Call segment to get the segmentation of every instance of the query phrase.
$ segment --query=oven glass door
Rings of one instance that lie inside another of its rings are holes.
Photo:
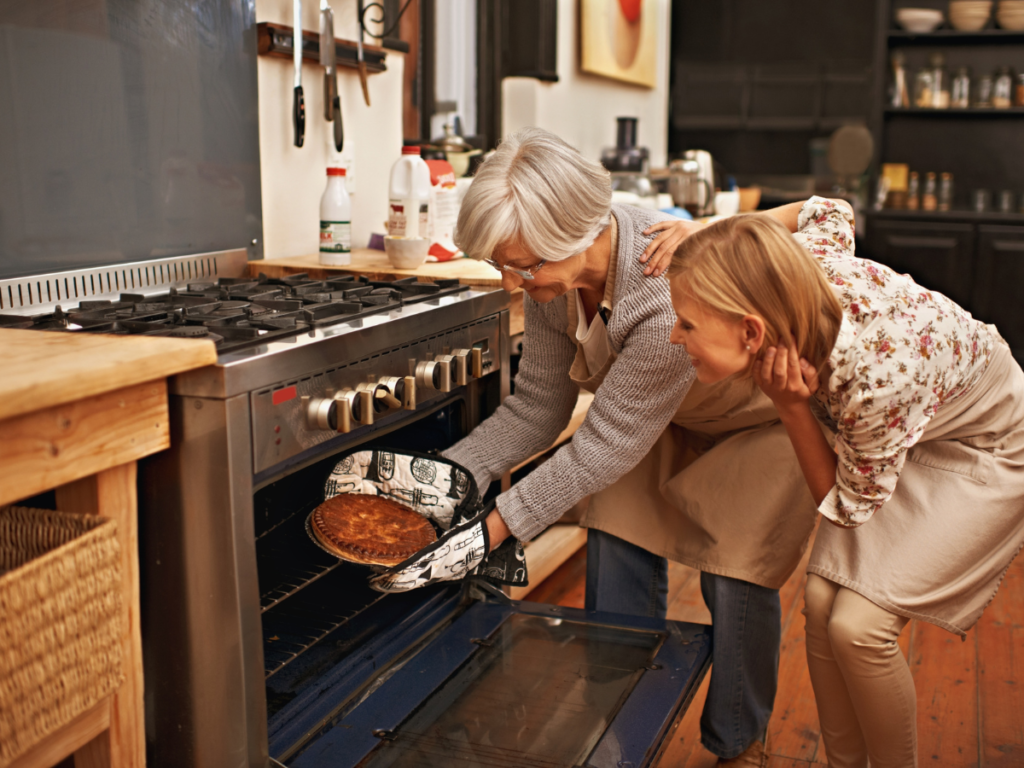
[[[317,739],[287,763],[295,768],[357,766],[368,768],[432,768],[441,765],[463,768],[476,766],[634,768],[649,765],[671,723],[693,695],[709,664],[711,629],[706,626],[582,611],[529,603],[477,602]]]

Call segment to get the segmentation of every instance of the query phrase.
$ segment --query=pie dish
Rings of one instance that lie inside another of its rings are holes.
[[[429,521],[410,507],[385,497],[366,494],[340,494],[325,501],[310,514],[307,520],[307,528],[314,541],[328,552],[341,559],[360,564],[390,566],[397,565],[436,540],[435,530]]]

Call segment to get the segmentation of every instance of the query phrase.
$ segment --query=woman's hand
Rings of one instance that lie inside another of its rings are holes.
[[[647,264],[643,274],[648,275],[659,276],[665,272],[678,245],[690,235],[707,225],[682,219],[656,222],[643,233],[648,235],[658,232],[663,232],[649,244],[640,258],[640,262]]]
[[[818,371],[805,360],[799,357],[794,343],[784,346],[767,348],[762,359],[754,362],[753,376],[756,383],[773,402],[780,414],[784,411],[807,402],[819,386]]]

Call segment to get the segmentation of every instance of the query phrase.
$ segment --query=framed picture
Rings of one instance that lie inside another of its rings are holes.
[[[657,34],[657,22],[658,0],[580,0],[581,50],[581,70],[587,72],[651,88],[656,86]]]

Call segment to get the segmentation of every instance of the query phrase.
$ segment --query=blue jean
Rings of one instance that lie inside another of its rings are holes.
[[[736,579],[702,572],[700,578],[702,596],[712,616],[713,632],[712,663],[708,693],[701,719],[701,740],[708,750],[724,759],[735,757],[764,735],[772,711],[777,688],[781,626],[781,609],[778,591]],[[587,609],[663,618],[667,611],[667,560],[607,533],[591,529],[588,533],[585,605]]]

